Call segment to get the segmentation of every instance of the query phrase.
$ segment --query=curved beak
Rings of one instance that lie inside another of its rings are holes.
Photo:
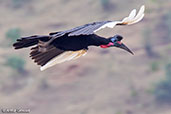
[[[123,49],[132,54],[133,56],[134,54],[127,46],[122,43],[117,47]]]

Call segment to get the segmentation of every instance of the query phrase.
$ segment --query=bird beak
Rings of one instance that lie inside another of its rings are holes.
[[[122,43],[121,42],[120,46],[117,47],[125,50],[133,55],[135,54],[127,47],[127,46]]]

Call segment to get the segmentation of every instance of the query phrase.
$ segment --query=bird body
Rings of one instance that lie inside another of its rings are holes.
[[[128,25],[133,24],[139,22],[144,16],[144,12],[145,8],[146,7],[142,6],[139,11],[137,15],[136,16],[136,11],[135,9],[131,12],[129,16],[125,18],[121,21],[108,21],[96,22],[88,24],[83,25],[69,30],[57,32],[50,33],[50,34],[46,36],[41,36],[37,35],[33,36],[25,37],[16,40],[18,41],[12,45],[17,49],[25,48],[36,45],[35,47],[31,48],[31,50],[30,57],[39,65],[41,65],[41,70],[44,70],[57,64],[74,59],[76,59],[86,54],[89,46],[99,46],[103,48],[115,47],[123,49],[133,54],[133,53],[128,47],[124,45],[121,41],[123,37],[119,35],[112,36],[114,37],[105,38],[97,35],[96,32],[107,27],[109,28],[113,28],[117,25]]]
[[[60,37],[54,40],[52,44],[57,48],[67,51],[77,51],[83,49],[88,49],[88,46],[94,46],[107,45],[109,43],[109,39],[104,38],[96,35],[87,35],[71,36],[69,38],[67,34],[62,37]]]

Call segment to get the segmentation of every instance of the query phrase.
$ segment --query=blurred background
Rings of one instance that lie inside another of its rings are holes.
[[[0,108],[7,108],[30,109],[30,114],[171,114],[171,29],[171,0],[0,0],[0,85]],[[123,42],[136,54],[133,56],[122,50],[114,48],[106,49],[101,49],[98,47],[91,47],[87,55],[76,60],[57,65],[42,72],[40,71],[38,66],[29,58],[30,49],[14,50],[12,46],[16,39],[22,36],[39,35],[37,34],[45,35],[51,32],[66,30],[81,25],[93,22],[107,20],[120,20],[128,15],[133,8],[139,9],[143,3],[146,7],[145,18],[139,23],[134,25],[122,27],[121,26],[117,27],[111,32],[105,32],[101,34],[105,36],[119,34],[124,37]]]

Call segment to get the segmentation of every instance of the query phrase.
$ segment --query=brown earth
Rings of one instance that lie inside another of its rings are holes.
[[[14,3],[18,0],[0,0],[0,31],[1,29],[0,36],[1,39],[0,44],[0,69],[1,73],[0,78],[0,108],[27,108],[31,110],[30,114],[171,114],[171,105],[157,103],[154,96],[150,91],[154,86],[154,84],[164,78],[165,74],[164,69],[164,64],[168,62],[168,58],[171,58],[170,43],[162,37],[165,35],[166,27],[162,28],[163,22],[163,16],[167,14],[171,9],[171,0],[165,0],[165,2],[154,0],[149,1],[145,0],[124,0],[110,0],[111,8],[106,10],[103,9],[100,0],[70,0],[24,0],[19,3]],[[131,10],[135,8],[138,9],[142,4],[146,4],[146,14],[144,20],[137,24],[132,26],[122,27],[117,27],[112,31],[100,33],[105,36],[110,36],[114,34],[121,34],[126,38],[122,41],[129,46],[134,51],[135,55],[133,56],[121,50],[112,48],[108,49],[101,49],[98,47],[91,47],[87,55],[76,60],[57,65],[45,71],[41,72],[29,57],[29,49],[25,49],[16,51],[10,45],[9,47],[5,46],[9,41],[5,35],[8,30],[12,28],[20,28],[22,31],[22,36],[25,36],[37,34],[47,34],[51,32],[64,30],[95,21],[108,20],[119,20],[128,15]],[[4,65],[7,57],[13,56],[14,55],[20,56],[26,61],[26,65],[25,69],[27,73],[19,73],[9,67]],[[144,48],[145,34],[142,32],[151,28],[150,39],[153,51],[158,55],[154,57],[149,57]],[[158,61],[161,65],[157,71],[151,71],[151,65],[154,61]]]

